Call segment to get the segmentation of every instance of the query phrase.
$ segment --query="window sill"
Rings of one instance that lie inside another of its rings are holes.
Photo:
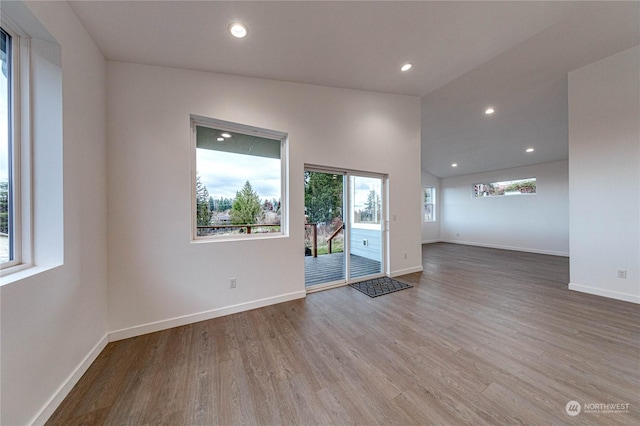
[[[250,241],[270,239],[275,239],[286,238],[289,236],[286,234],[270,234],[267,233],[263,234],[253,234],[250,236],[245,235],[243,236],[236,236],[232,237],[228,236],[210,237],[196,237],[191,240],[191,244],[215,243],[218,242],[231,242]]]
[[[0,287],[3,286],[27,279],[58,267],[62,265],[35,266],[26,264],[22,264],[2,270],[0,273]]]

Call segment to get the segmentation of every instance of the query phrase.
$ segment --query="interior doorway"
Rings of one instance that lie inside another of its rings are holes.
[[[351,282],[383,275],[384,271],[385,247],[385,180],[384,176],[311,167],[306,167],[305,172],[305,287],[310,291],[347,284]]]

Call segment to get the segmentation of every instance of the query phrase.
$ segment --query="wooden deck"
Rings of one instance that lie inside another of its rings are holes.
[[[331,254],[320,255],[315,258],[310,256],[305,257],[305,286],[309,286],[341,280],[345,278],[344,273],[345,268],[344,261],[345,257],[343,253],[335,253]],[[381,266],[380,262],[352,254],[350,257],[351,273],[351,278],[362,277],[379,273],[381,270]]]

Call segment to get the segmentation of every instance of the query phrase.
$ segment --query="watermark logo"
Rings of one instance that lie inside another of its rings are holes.
[[[630,405],[629,403],[605,403],[592,402],[583,404],[583,412],[586,413],[611,414],[628,414]]]
[[[611,403],[589,402],[581,404],[574,400],[567,402],[565,409],[566,413],[570,416],[576,416],[581,413],[588,414],[592,413],[599,414],[629,414],[630,403]]]
[[[566,404],[565,409],[566,413],[570,416],[577,416],[581,411],[581,406],[579,402],[573,400],[571,401],[570,401]]]

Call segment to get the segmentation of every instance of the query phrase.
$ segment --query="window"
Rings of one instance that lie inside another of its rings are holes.
[[[258,236],[282,235],[286,233],[285,195],[286,146],[287,134],[228,122],[192,116],[192,128],[195,144],[195,172],[193,178],[193,218],[195,239],[212,238],[254,238]]]
[[[15,134],[17,114],[14,101],[18,87],[16,69],[19,39],[11,34],[8,29],[0,26],[0,60],[1,64],[0,79],[0,226],[0,264],[3,268],[20,264],[20,248],[19,205],[18,201],[19,187],[18,159],[19,147],[19,139]]]
[[[0,19],[0,253],[0,266],[3,278],[2,284],[13,282],[64,263],[63,161],[62,78],[62,49],[57,41],[29,10],[23,2],[4,2]],[[23,270],[24,274],[13,274]]]
[[[478,183],[473,185],[473,195],[475,198],[513,195],[530,194],[536,194],[536,177],[523,179],[488,183]]]
[[[435,199],[435,187],[424,187],[424,222],[436,222]]]

